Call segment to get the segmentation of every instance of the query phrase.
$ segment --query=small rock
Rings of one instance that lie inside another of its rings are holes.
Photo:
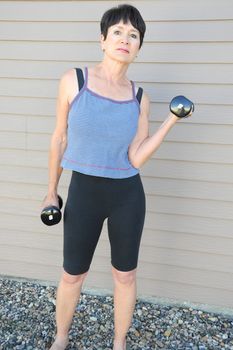
[[[97,318],[95,317],[90,317],[90,320],[93,321],[97,321]]]
[[[167,329],[164,333],[165,336],[168,337],[171,335],[171,329]]]
[[[137,311],[138,316],[140,317],[142,315],[142,311],[143,310],[139,309]]]
[[[215,322],[219,320],[215,317],[210,317],[207,319],[213,322]]]
[[[232,336],[233,322],[232,318],[186,307],[163,305],[137,300],[133,321],[127,336],[129,344],[133,350],[153,350],[157,349],[166,350],[233,350],[233,341]],[[21,282],[5,278],[0,278],[0,302],[1,318],[0,337],[1,341],[0,350],[47,350],[54,339],[56,330],[55,309],[57,287],[45,286],[31,282]],[[73,320],[69,334],[70,344],[69,349],[98,350],[111,350],[113,346],[114,324],[114,305],[112,296],[100,296],[92,294],[81,293],[81,297],[74,314]]]

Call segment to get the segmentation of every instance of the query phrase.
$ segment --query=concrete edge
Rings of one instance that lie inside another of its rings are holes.
[[[233,318],[233,308],[229,308],[215,305],[198,303],[194,303],[188,300],[181,302],[180,300],[167,298],[157,297],[141,294],[137,293],[137,301],[142,302],[148,302],[152,304],[155,304],[163,306],[169,306],[173,307],[173,306],[186,308],[190,308],[196,310],[200,310],[205,312],[219,314],[217,315]],[[7,279],[22,282],[36,283],[42,286],[48,286],[57,287],[59,282],[54,281],[50,281],[34,279],[20,277],[16,277],[5,275],[0,275],[0,279]],[[100,288],[89,288],[85,287],[85,283],[84,283],[81,294],[83,293],[91,295],[104,296],[113,296],[113,291],[108,289]]]

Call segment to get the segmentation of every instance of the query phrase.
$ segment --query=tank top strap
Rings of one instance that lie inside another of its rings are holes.
[[[83,74],[83,70],[80,68],[75,68],[78,82],[79,90],[80,91],[83,87],[85,84],[86,86],[87,78],[85,79]],[[87,73],[86,68],[85,66],[85,77],[87,77]]]
[[[140,104],[143,91],[143,90],[140,86],[139,88],[137,92],[137,93],[136,95],[135,88],[135,84],[131,79],[130,81],[132,85],[133,95],[133,99],[137,99],[139,103]]]
[[[140,87],[139,87],[136,97],[139,103],[140,104],[143,92],[143,89]]]

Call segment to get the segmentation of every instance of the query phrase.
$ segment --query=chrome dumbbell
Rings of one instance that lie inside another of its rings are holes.
[[[53,205],[45,207],[42,211],[41,214],[41,219],[43,223],[49,226],[51,226],[59,223],[62,217],[61,209],[63,205],[63,201],[61,197],[58,194],[59,208]]]
[[[181,96],[177,96],[172,99],[169,106],[170,107],[170,111],[178,117],[181,118],[186,118],[190,116],[194,111],[194,103],[188,99],[184,96],[180,95]]]

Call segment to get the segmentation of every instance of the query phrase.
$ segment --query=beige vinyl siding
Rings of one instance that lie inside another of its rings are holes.
[[[136,60],[129,69],[129,77],[145,89],[151,98],[150,135],[155,131],[167,117],[169,101],[176,95],[184,94],[195,102],[195,113],[191,118],[179,121],[169,133],[160,147],[140,171],[146,195],[146,215],[138,266],[138,296],[145,296],[210,305],[214,307],[233,307],[233,133],[233,20],[232,16],[233,4],[231,0],[156,0],[152,1],[127,1],[139,9],[146,21],[147,29],[144,44]],[[48,180],[48,153],[51,135],[55,125],[56,100],[60,76],[69,68],[76,67],[92,66],[101,60],[102,56],[99,43],[99,20],[105,10],[124,1],[0,1],[0,160],[0,274],[5,275],[58,282],[62,269],[62,223],[53,227],[48,227],[39,222],[40,204],[46,193]],[[106,221],[84,287],[112,290],[113,285],[111,273],[110,249]],[[58,191],[66,201],[71,172],[64,169]]]

